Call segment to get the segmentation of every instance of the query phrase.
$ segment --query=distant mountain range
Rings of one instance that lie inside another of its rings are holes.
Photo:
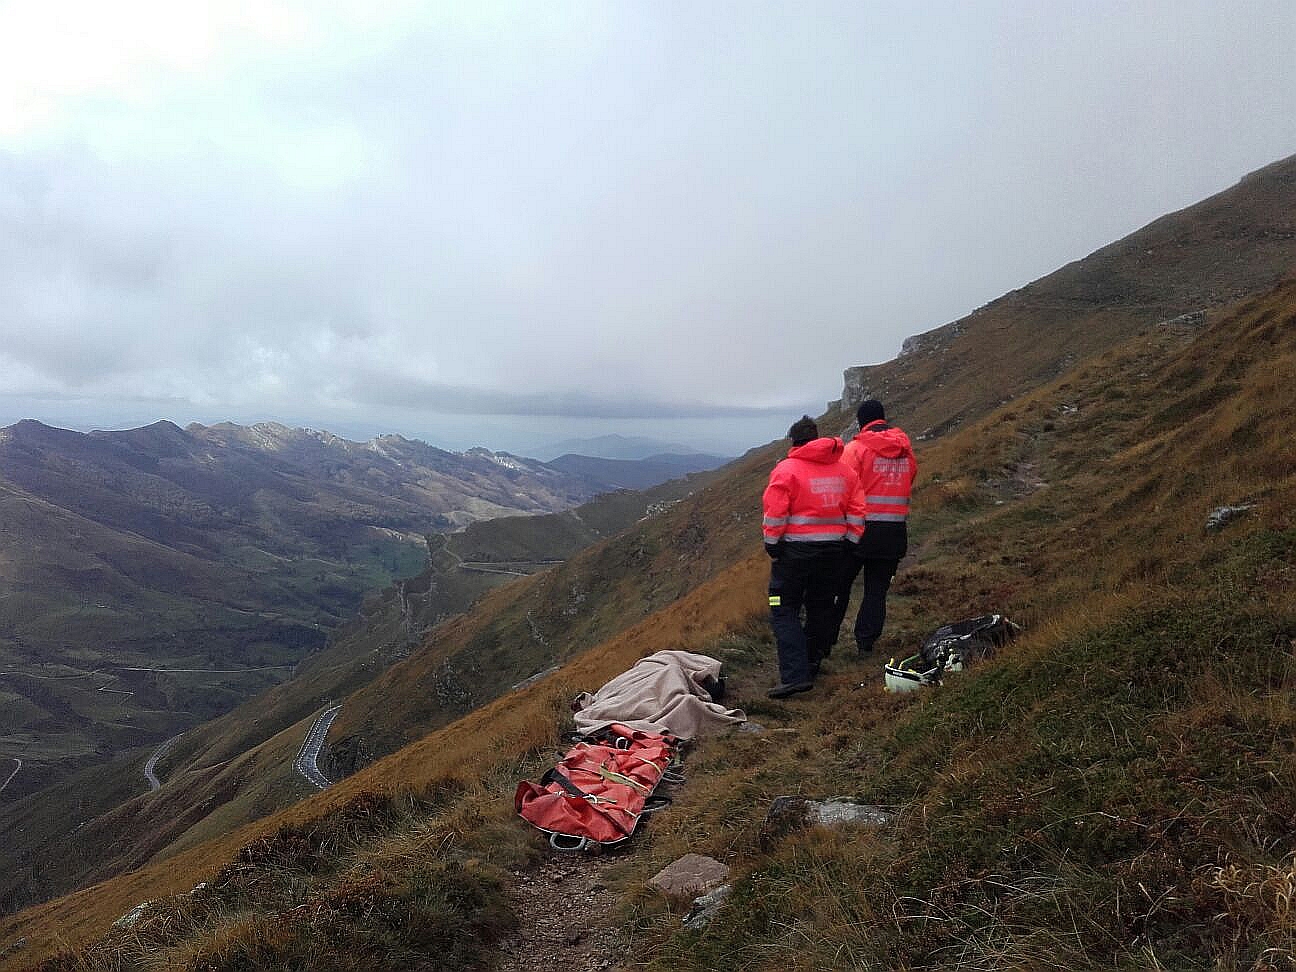
[[[721,457],[695,453],[682,455],[666,454],[649,456],[641,459],[611,459],[572,454],[564,454],[548,462],[549,466],[602,485],[610,489],[643,490],[660,483],[694,473],[715,469],[729,461]]]
[[[709,455],[687,446],[647,437],[611,434],[602,436],[586,438],[573,438],[528,449],[527,454],[546,461],[573,454],[586,457],[621,460],[635,460],[657,458],[664,456],[704,456]],[[728,460],[713,455],[716,467]]]

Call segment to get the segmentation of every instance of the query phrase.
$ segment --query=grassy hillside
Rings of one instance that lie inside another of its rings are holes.
[[[0,941],[29,937],[22,962],[46,953],[59,937],[85,941],[139,900],[180,890],[234,860],[208,891],[158,904],[147,932],[120,932],[52,967],[131,968],[159,959],[194,968],[328,967],[348,946],[381,939],[374,964],[399,969],[428,952],[360,916],[459,901],[445,920],[461,967],[490,953],[470,950],[508,932],[507,915],[481,928],[468,918],[507,905],[507,872],[536,852],[537,841],[510,817],[511,781],[538,771],[557,746],[565,699],[662,646],[701,649],[726,659],[749,715],[781,733],[730,736],[698,746],[674,808],[659,814],[617,871],[634,952],[648,968],[1253,968],[1292,955],[1291,885],[1296,712],[1296,449],[1288,432],[1296,419],[1296,284],[1287,283],[1198,330],[1155,326],[922,451],[914,556],[898,580],[888,645],[897,650],[945,619],[997,607],[1029,625],[1027,635],[997,659],[923,696],[886,697],[877,671],[834,658],[820,690],[787,703],[767,703],[760,691],[773,678],[772,647],[762,619],[763,555],[741,555],[634,626],[577,656],[561,671],[421,738],[293,809],[83,894],[33,910],[4,924]],[[681,931],[673,907],[642,890],[644,878],[685,849],[715,854],[736,868],[736,899],[704,934]],[[900,822],[886,833],[770,832],[762,826],[770,798],[788,792],[853,796],[897,808]],[[753,457],[729,482],[695,498],[714,526],[739,518],[735,500],[761,479],[769,457]],[[437,632],[447,642],[467,644],[493,622],[478,613]],[[1204,529],[1211,508],[1245,501],[1254,510],[1218,533]],[[689,511],[679,511],[666,534],[679,542]],[[517,585],[524,598],[540,576]]]

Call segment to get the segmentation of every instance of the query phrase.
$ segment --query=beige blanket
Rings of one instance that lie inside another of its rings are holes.
[[[614,678],[593,694],[585,693],[576,699],[577,712],[575,717],[578,733],[589,733],[614,723],[656,733],[668,732],[686,740],[745,720],[745,713],[713,702],[701,684],[709,678],[719,678],[721,663],[710,656],[668,649],[643,658],[629,670]]]

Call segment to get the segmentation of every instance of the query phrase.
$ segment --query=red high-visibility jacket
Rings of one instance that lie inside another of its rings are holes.
[[[905,522],[908,515],[912,485],[917,472],[917,465],[909,438],[903,431],[879,419],[865,425],[844,449],[843,461],[856,475],[864,501],[866,522]]]
[[[840,461],[843,450],[843,443],[835,437],[824,437],[790,449],[787,457],[774,467],[763,497],[763,531],[765,543],[794,542],[859,541],[864,529],[864,508],[856,477],[852,470]]]

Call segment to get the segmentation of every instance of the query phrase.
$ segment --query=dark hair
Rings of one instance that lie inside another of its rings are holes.
[[[788,434],[794,446],[803,445],[819,437],[817,426],[816,422],[806,414],[790,427]]]
[[[861,428],[870,422],[885,419],[885,412],[883,404],[875,399],[868,399],[860,404],[857,410],[857,421]]]

